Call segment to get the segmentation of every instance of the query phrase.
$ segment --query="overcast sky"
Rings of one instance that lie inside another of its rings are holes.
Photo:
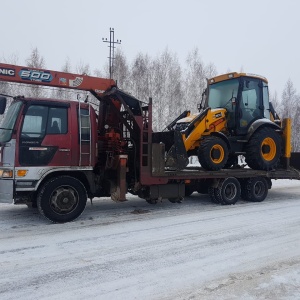
[[[219,74],[229,71],[241,71],[259,74],[268,78],[271,91],[276,91],[280,97],[288,78],[292,80],[296,89],[300,94],[300,0],[253,0],[249,1],[235,0],[217,0],[213,1],[201,0],[116,0],[112,1],[92,0],[53,0],[49,1],[35,0],[0,0],[1,23],[0,30],[0,56],[8,57],[12,54],[18,55],[21,66],[35,46],[44,58],[48,69],[60,70],[68,56],[73,67],[81,61],[89,64],[92,70],[96,68],[101,69],[107,60],[108,52],[107,44],[102,42],[102,37],[109,37],[109,27],[115,28],[115,38],[122,40],[121,48],[130,62],[139,52],[146,53],[153,57],[167,48],[177,55],[183,66],[187,55],[194,47],[198,47],[204,63],[214,62]]]

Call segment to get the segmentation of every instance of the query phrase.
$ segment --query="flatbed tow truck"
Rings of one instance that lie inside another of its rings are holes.
[[[113,80],[88,76],[0,63],[0,81],[88,91],[100,101],[98,111],[88,102],[53,99],[40,99],[15,96],[10,106],[6,109],[7,95],[0,95],[0,114],[4,114],[0,130],[0,202],[20,204],[37,207],[40,213],[52,222],[59,223],[71,221],[79,217],[84,210],[88,198],[109,196],[115,201],[125,201],[127,192],[138,196],[152,204],[166,198],[173,202],[181,202],[183,198],[195,191],[202,193],[209,193],[213,202],[224,204],[235,204],[240,197],[252,201],[264,201],[271,186],[271,179],[300,179],[300,154],[291,152],[291,130],[289,120],[283,120],[282,133],[284,146],[278,167],[267,170],[257,170],[241,165],[236,164],[228,168],[215,171],[207,170],[201,167],[176,165],[176,161],[181,162],[182,151],[175,152],[175,162],[171,167],[166,164],[166,157],[177,140],[180,149],[181,133],[172,128],[178,118],[173,123],[166,132],[152,132],[152,99],[145,103],[117,88],[116,84]],[[235,75],[228,73],[228,79]]]

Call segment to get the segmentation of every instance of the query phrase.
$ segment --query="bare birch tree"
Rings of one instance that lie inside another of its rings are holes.
[[[299,131],[299,127],[300,123],[298,120],[300,116],[299,103],[299,97],[295,88],[291,79],[288,79],[282,94],[282,101],[281,101],[284,108],[282,111],[282,117],[285,118],[291,118],[292,122],[292,145],[295,152],[298,149],[299,145],[298,141],[300,137]]]
[[[197,104],[201,102],[203,92],[207,85],[207,78],[211,78],[217,74],[215,66],[211,63],[206,66],[203,62],[200,56],[199,49],[195,47],[188,55],[186,61],[187,67],[186,71],[185,84],[186,95],[187,97],[186,103],[188,108],[193,112],[197,112]]]
[[[26,60],[26,66],[27,66],[31,68],[38,68],[43,69],[47,66],[45,66],[45,61],[44,59],[39,52],[37,47],[36,47],[32,49],[31,53],[27,59]],[[40,86],[36,85],[28,87],[25,88],[26,94],[32,97],[38,97],[47,96],[47,90]]]

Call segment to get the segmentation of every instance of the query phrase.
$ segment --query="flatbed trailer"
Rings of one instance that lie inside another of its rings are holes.
[[[217,171],[209,171],[197,166],[173,169],[166,165],[166,153],[178,135],[177,131],[161,132],[154,132],[152,128],[152,99],[147,104],[118,89],[113,81],[84,75],[65,73],[4,64],[0,64],[0,80],[20,83],[59,87],[88,91],[99,100],[99,110],[97,114],[90,103],[53,99],[43,99],[16,97],[7,112],[0,129],[0,202],[10,202],[38,207],[40,213],[53,222],[61,223],[74,220],[83,212],[88,198],[109,196],[115,201],[125,201],[127,192],[136,195],[150,203],[155,203],[159,200],[167,198],[172,202],[178,202],[195,191],[209,194],[213,202],[224,204],[235,204],[239,198],[254,201],[264,201],[271,186],[271,179],[300,179],[300,153],[291,153],[286,149],[279,168],[267,171],[253,170],[241,165],[235,168],[224,169]],[[0,97],[0,113],[4,113],[6,98]]]

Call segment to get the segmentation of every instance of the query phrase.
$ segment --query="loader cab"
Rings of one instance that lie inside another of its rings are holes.
[[[263,77],[241,73],[230,73],[224,75],[218,76],[209,80],[208,85],[207,106],[213,108],[225,108],[227,111],[227,130],[233,135],[243,135],[247,134],[248,130],[252,123],[259,119],[265,118],[270,119],[268,88],[267,80]]]

